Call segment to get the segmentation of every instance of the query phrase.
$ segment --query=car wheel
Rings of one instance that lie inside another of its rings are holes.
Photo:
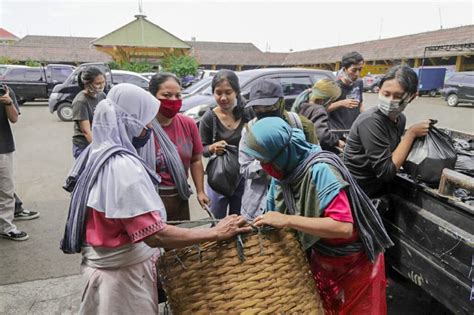
[[[59,118],[63,121],[71,121],[72,119],[73,113],[72,109],[72,105],[73,104],[65,102],[67,103],[62,103],[57,109],[57,114]]]
[[[432,97],[436,97],[437,93],[437,91],[436,90],[432,90],[429,92],[429,96]]]
[[[450,94],[447,98],[447,102],[448,106],[453,107],[457,106],[458,102],[458,96],[455,94]]]

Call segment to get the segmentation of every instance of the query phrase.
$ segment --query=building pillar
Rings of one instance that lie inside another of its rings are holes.
[[[456,61],[455,70],[457,72],[459,72],[463,70],[463,63],[464,59],[462,55],[460,55],[456,57]]]
[[[237,65],[236,67],[236,71],[242,71],[242,65]]]
[[[421,66],[420,58],[415,58],[414,61],[414,68],[417,68]]]
[[[339,61],[338,60],[335,64],[334,72],[335,71],[336,71],[340,70],[341,62]]]
[[[216,70],[217,69],[215,64],[211,65],[211,70]]]

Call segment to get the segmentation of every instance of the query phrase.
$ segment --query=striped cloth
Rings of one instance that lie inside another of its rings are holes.
[[[118,145],[112,145],[95,156],[94,160],[88,161],[89,149],[85,150],[77,160],[66,182],[65,189],[72,192],[68,216],[63,239],[61,241],[60,248],[64,253],[69,254],[80,253],[83,243],[85,228],[85,222],[87,210],[87,203],[91,189],[95,182],[102,166],[113,156],[120,155],[130,155],[139,160],[145,169],[155,185],[159,183],[159,178],[154,171],[149,168],[145,162],[136,154]]]
[[[374,262],[377,255],[393,244],[386,231],[379,213],[376,210],[371,200],[360,187],[341,160],[336,154],[326,151],[313,151],[283,180],[281,181],[283,188],[285,203],[290,207],[295,204],[293,193],[291,190],[290,184],[301,180],[304,176],[312,167],[315,163],[325,163],[337,169],[345,182],[349,183],[349,199],[354,216],[356,225],[365,250],[371,262]]]

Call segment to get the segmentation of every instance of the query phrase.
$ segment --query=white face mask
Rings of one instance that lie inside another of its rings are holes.
[[[391,119],[395,119],[404,111],[408,104],[408,102],[403,102],[400,100],[393,100],[389,98],[379,94],[378,100],[379,100],[378,104],[378,108],[380,111]]]
[[[345,82],[349,82],[346,84],[351,85],[355,82],[352,78],[351,78],[349,74],[348,74],[346,69],[344,69],[342,75],[345,80],[348,80]]]

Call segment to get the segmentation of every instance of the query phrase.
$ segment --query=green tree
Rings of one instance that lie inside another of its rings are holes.
[[[25,63],[26,66],[35,67],[39,67],[43,65],[38,61],[28,58]]]
[[[0,56],[0,64],[17,64],[20,63],[16,60],[12,58],[5,56]]]
[[[163,59],[162,64],[164,71],[171,72],[182,78],[187,75],[196,75],[199,65],[197,61],[194,57],[188,56],[182,56],[168,55]]]
[[[131,71],[139,73],[146,72],[152,72],[153,70],[153,65],[147,61],[129,62],[123,62],[111,61],[113,62],[109,62],[109,66],[111,69],[115,69]]]

